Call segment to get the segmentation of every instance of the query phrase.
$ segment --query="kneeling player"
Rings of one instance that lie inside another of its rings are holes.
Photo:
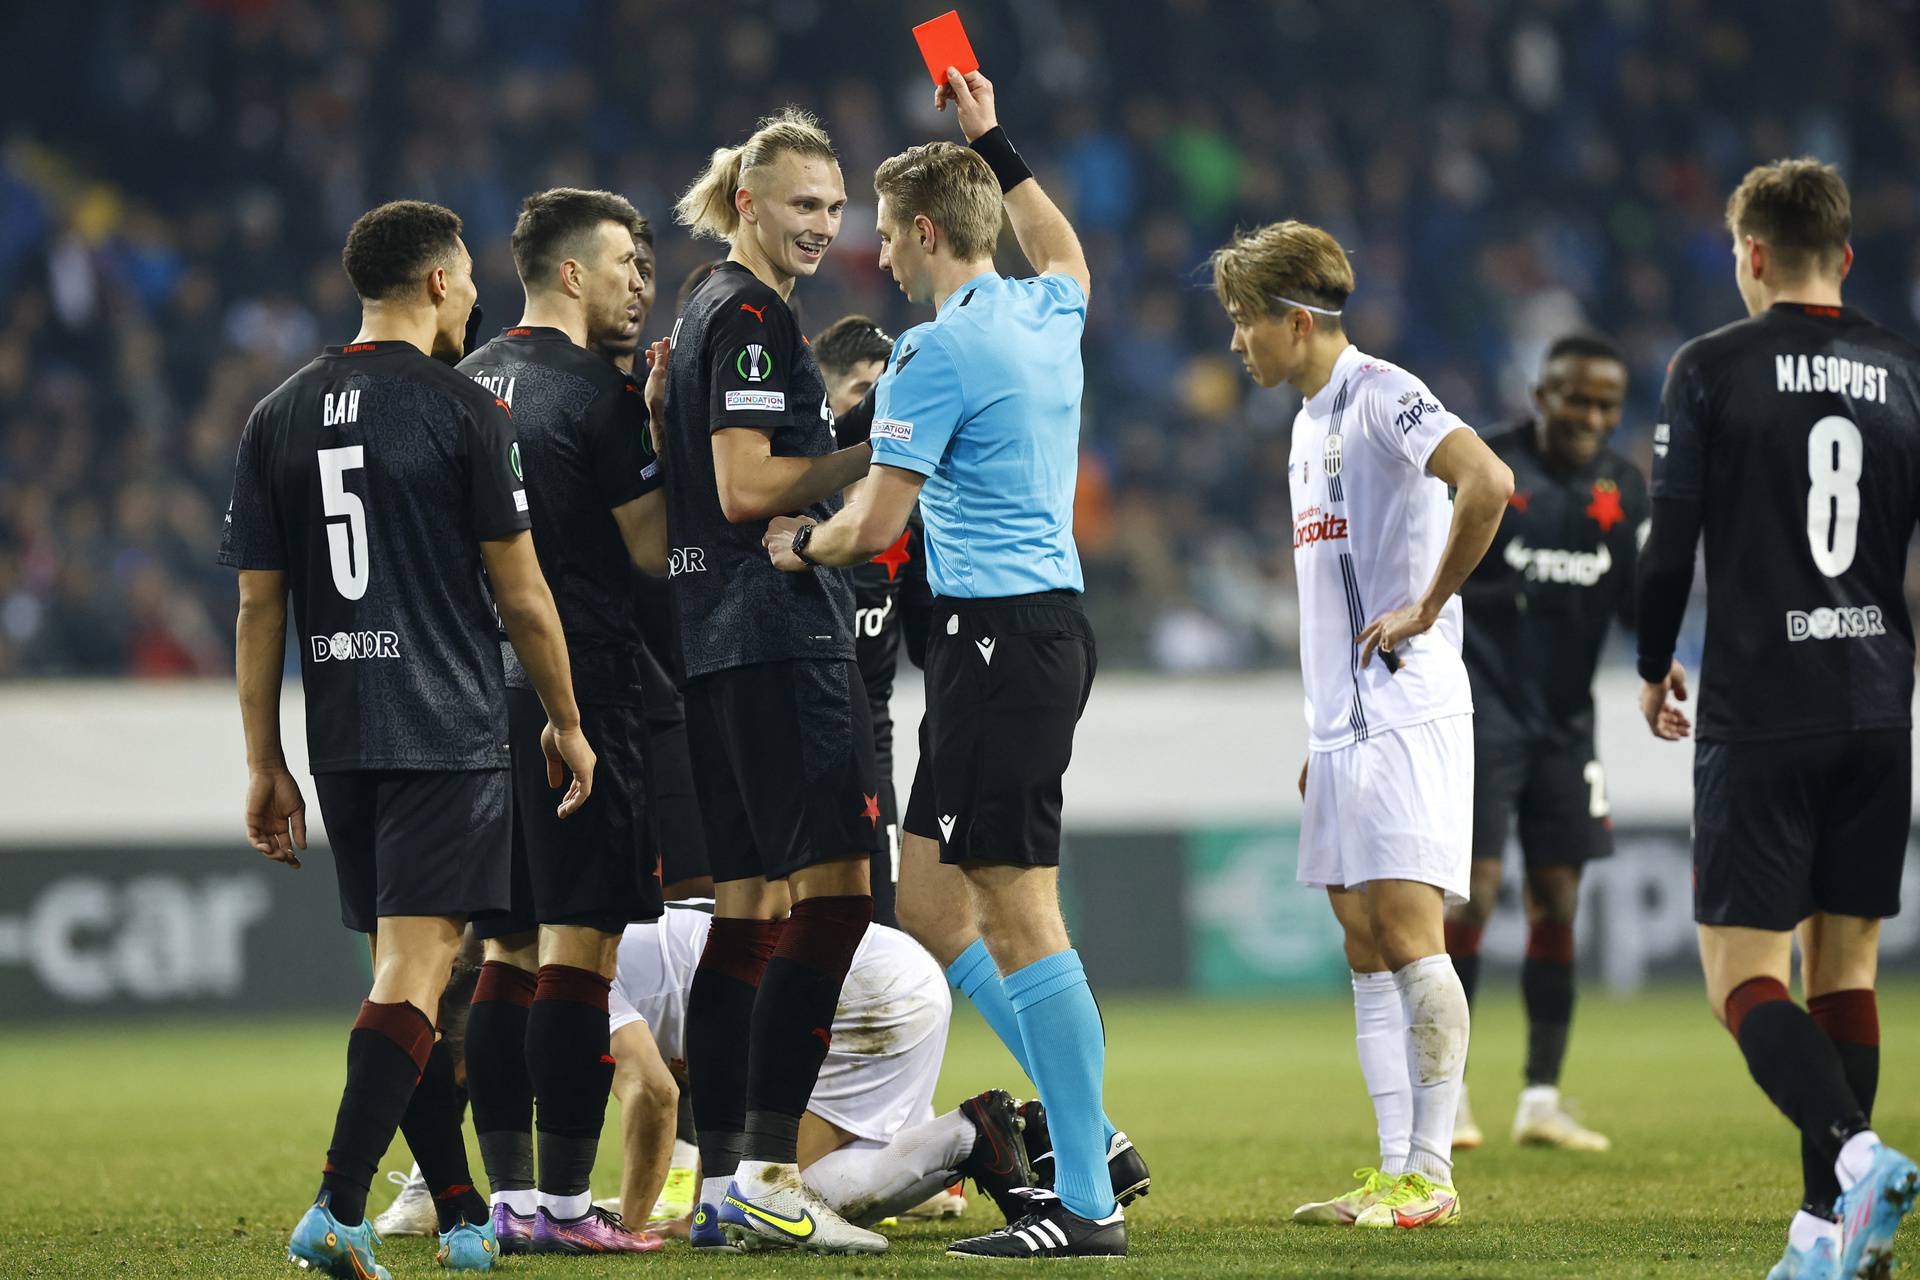
[[[1310,749],[1299,784],[1305,802],[1298,879],[1327,889],[1343,931],[1353,980],[1360,1060],[1380,1125],[1381,1165],[1350,1193],[1297,1210],[1295,1220],[1379,1227],[1443,1226],[1461,1214],[1451,1167],[1452,1130],[1468,1044],[1469,1006],[1443,942],[1443,902],[1468,896],[1473,775],[1471,693],[1461,654],[1460,606],[1453,597],[1488,547],[1512,490],[1512,472],[1414,376],[1349,344],[1339,319],[1355,281],[1344,250],[1326,231],[1285,221],[1238,237],[1213,256],[1215,290],[1234,324],[1233,348],[1262,387],[1291,383],[1305,398],[1294,422],[1290,468]]]
[[[1014,1102],[1003,1090],[988,1091],[935,1118],[930,1107],[946,1046],[951,1004],[943,973],[930,956],[905,933],[872,925],[855,953],[826,1039],[828,1051],[799,1127],[798,1162],[805,1184],[848,1221],[865,1227],[911,1208],[960,1178],[971,1177],[1013,1218],[1027,1211],[1018,1193],[1032,1181]],[[687,1001],[714,920],[709,908],[673,903],[660,921],[630,926],[622,939],[609,1006],[613,1055],[621,1065],[623,1100],[652,1101],[625,1117],[627,1213],[644,1216],[663,1179],[672,1130],[671,1076],[662,1087],[662,1074],[684,1067]],[[690,1234],[696,1249],[731,1249],[701,1206]],[[812,1226],[746,1206],[766,1224],[797,1236]]]

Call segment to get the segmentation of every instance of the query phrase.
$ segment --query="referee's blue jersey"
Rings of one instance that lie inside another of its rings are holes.
[[[873,461],[927,476],[919,501],[925,526],[930,586],[942,597],[997,598],[1057,590],[1082,591],[1084,579],[1072,532],[1083,380],[1080,346],[1087,299],[1078,281],[1058,273],[1013,280],[988,271],[960,286],[941,306],[935,318],[900,335],[877,389],[871,438]]]

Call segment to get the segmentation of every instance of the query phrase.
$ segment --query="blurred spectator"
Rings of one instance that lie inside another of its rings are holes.
[[[1751,163],[1808,150],[1841,164],[1856,193],[1854,303],[1899,329],[1920,323],[1920,91],[1912,0],[1771,6],[1761,22],[1743,0],[1310,3],[1173,0],[1161,5],[981,2],[966,11],[1013,135],[1078,222],[1098,283],[1088,330],[1081,543],[1105,661],[1194,671],[1286,663],[1295,641],[1285,469],[1292,396],[1254,393],[1224,352],[1229,332],[1207,290],[1203,258],[1234,226],[1291,215],[1328,224],[1355,253],[1361,285],[1349,319],[1357,343],[1419,370],[1456,412],[1484,427],[1522,409],[1545,343],[1580,324],[1611,331],[1631,355],[1634,383],[1621,445],[1644,459],[1664,365],[1679,341],[1740,315],[1720,211],[1724,194]],[[916,14],[880,0],[781,0],[743,10],[626,0],[441,5],[307,0],[102,0],[89,5],[8,6],[0,30],[10,109],[0,144],[0,676],[207,675],[229,669],[235,584],[212,560],[239,430],[254,402],[357,320],[337,254],[349,220],[378,201],[407,196],[445,201],[464,216],[490,321],[510,324],[521,306],[505,239],[521,195],[557,183],[619,188],[655,219],[667,289],[707,254],[671,227],[667,207],[713,146],[738,139],[757,115],[790,99],[820,110],[841,146],[851,200],[840,245],[800,301],[811,330],[857,308],[895,332],[917,321],[874,262],[872,167],[896,148],[955,129],[939,114],[905,29]]]

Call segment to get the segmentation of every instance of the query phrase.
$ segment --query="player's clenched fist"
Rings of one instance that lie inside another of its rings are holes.
[[[763,546],[767,551],[774,566],[784,572],[803,572],[812,567],[792,550],[794,536],[798,530],[815,522],[806,518],[783,516],[771,520],[763,539]]]
[[[955,103],[957,117],[965,137],[970,143],[997,127],[993,84],[978,70],[963,74],[950,66],[947,70],[947,83],[936,88],[936,110],[945,111],[948,100]]]

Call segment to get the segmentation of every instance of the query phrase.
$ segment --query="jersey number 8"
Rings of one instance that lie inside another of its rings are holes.
[[[323,508],[328,517],[327,532],[331,570],[336,588],[344,599],[357,600],[363,597],[368,587],[370,572],[365,508],[361,497],[344,489],[345,472],[364,467],[363,446],[355,445],[318,450]]]
[[[1863,463],[1863,445],[1858,426],[1846,417],[1831,414],[1815,423],[1808,436],[1808,461],[1810,484],[1807,513],[1807,527],[1810,549],[1816,566],[1828,577],[1837,577],[1846,572],[1855,558],[1857,525],[1861,508],[1859,485]]]

